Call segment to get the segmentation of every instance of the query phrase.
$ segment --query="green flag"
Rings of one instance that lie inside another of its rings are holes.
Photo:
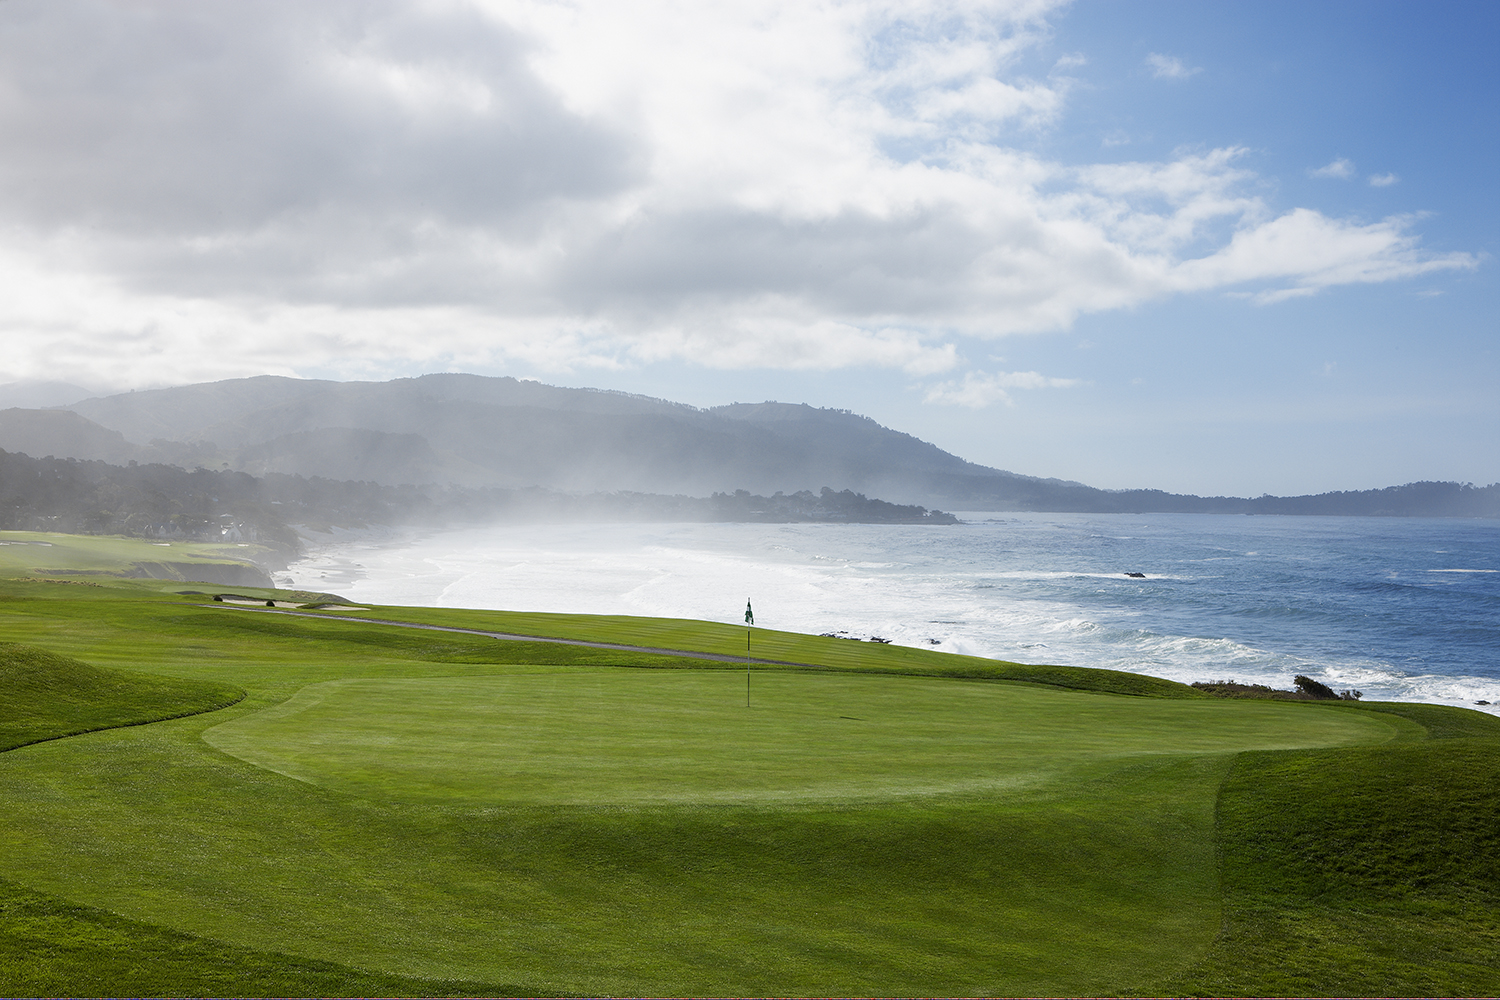
[[[750,625],[754,625],[754,619],[753,612],[750,601],[747,598],[747,603],[744,618],[746,623]]]

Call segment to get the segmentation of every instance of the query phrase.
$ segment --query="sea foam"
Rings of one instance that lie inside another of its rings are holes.
[[[1133,671],[1184,681],[1230,679],[1287,688],[1296,674],[1314,675],[1336,689],[1356,689],[1373,698],[1465,704],[1500,701],[1500,555],[1500,526],[1488,522],[1341,518],[1242,518],[1206,515],[969,515],[956,526],[813,524],[570,524],[510,525],[332,541],[288,569],[284,583],[333,592],[360,603],[679,617],[739,623],[748,597],[760,626],[816,634],[832,632],[957,653]],[[1467,564],[1431,569],[1435,551],[1473,553]]]

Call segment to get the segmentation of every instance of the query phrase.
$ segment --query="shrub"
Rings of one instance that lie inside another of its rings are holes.
[[[1294,679],[1294,684],[1306,696],[1317,699],[1338,699],[1339,695],[1330,688],[1318,681],[1302,675],[1297,675]]]

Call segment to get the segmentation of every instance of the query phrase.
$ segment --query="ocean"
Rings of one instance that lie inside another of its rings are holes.
[[[1358,689],[1368,698],[1466,705],[1500,713],[1500,685],[1500,522],[1479,520],[1150,514],[1092,515],[961,512],[955,526],[820,524],[518,524],[331,538],[277,578],[282,585],[335,592],[357,603],[663,616],[741,623],[746,599],[753,601],[757,627],[851,637],[1026,662],[1108,667],[1189,682],[1226,679],[1289,688],[1296,674],[1313,676],[1337,690]]]

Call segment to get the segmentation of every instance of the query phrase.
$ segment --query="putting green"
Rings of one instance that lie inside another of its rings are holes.
[[[1413,726],[1395,717],[1332,706],[1129,698],[995,682],[791,671],[757,671],[749,710],[739,671],[493,665],[425,668],[423,676],[342,678],[304,685],[289,700],[218,725],[207,716],[56,741],[0,755],[0,876],[137,919],[239,945],[416,976],[534,984],[534,989],[576,994],[1088,995],[1161,980],[1205,952],[1221,925],[1213,841],[1214,796],[1235,750],[1382,742]]]
[[[616,668],[474,677],[340,680],[311,685],[284,704],[210,729],[203,738],[220,750],[291,777],[356,795],[408,801],[567,805],[855,802],[940,794],[1011,795],[1076,778],[1077,769],[1132,755],[1201,754],[1384,742],[1397,733],[1395,717],[1286,704],[1150,700],[961,680],[782,671],[755,674],[747,709],[745,676],[733,671],[654,671]]]
[[[404,975],[500,983],[571,994],[1087,995],[1160,982],[1206,951],[1222,924],[1213,838],[1216,792],[1238,750],[1379,743],[1420,728],[1394,716],[1337,706],[1126,697],[1002,682],[848,673],[756,670],[748,710],[742,671],[382,660],[323,636],[378,637],[367,628],[203,614],[208,628],[254,621],[257,652],[275,648],[267,630],[298,628],[283,648],[294,664],[245,660],[222,665],[196,651],[181,662],[262,692],[227,712],[52,741],[0,754],[0,875],[49,894],[211,940]]]

